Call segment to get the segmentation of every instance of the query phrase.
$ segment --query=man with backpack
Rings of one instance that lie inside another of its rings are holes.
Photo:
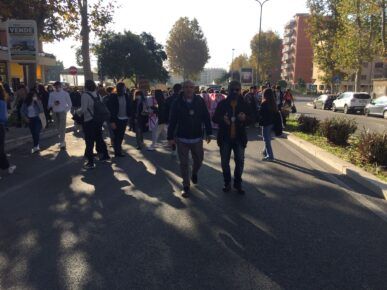
[[[86,146],[85,155],[87,162],[84,167],[87,169],[95,168],[93,148],[95,143],[96,149],[100,156],[99,160],[104,161],[110,159],[105,142],[104,142],[102,134],[102,127],[103,123],[110,120],[110,113],[102,101],[100,96],[96,93],[96,83],[92,80],[85,80],[85,91],[81,97],[81,108],[76,112],[80,115],[83,115],[83,128]]]

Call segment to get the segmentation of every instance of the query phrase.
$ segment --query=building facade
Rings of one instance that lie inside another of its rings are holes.
[[[313,50],[307,31],[307,21],[309,17],[309,14],[296,14],[293,19],[285,26],[285,31],[284,35],[282,56],[281,77],[282,79],[287,81],[291,85],[296,85],[301,79],[307,84],[312,84],[313,68]]]
[[[374,80],[387,79],[387,59],[383,58],[378,58],[371,62],[365,62],[362,67],[360,78],[360,91],[367,92],[371,94],[374,90]],[[332,89],[330,84],[327,84],[322,81],[324,74],[319,68],[317,64],[314,62],[313,71],[313,75],[314,85],[316,85],[317,92],[334,91],[334,92],[351,91],[355,90],[355,75],[350,75],[343,79],[341,79],[338,77],[333,80],[334,86]]]
[[[56,65],[56,60],[54,56],[43,52],[42,48],[42,44],[35,36],[35,42],[28,37],[34,33],[36,33],[33,26],[27,26],[34,22],[30,20],[8,20],[10,21],[0,22],[0,75],[4,82],[9,83],[15,90],[20,83],[24,83],[28,86],[33,86],[36,81],[43,83],[46,83],[45,74],[48,67]]]

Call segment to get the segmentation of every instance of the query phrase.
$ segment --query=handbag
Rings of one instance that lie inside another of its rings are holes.
[[[295,105],[293,103],[293,106],[291,108],[291,113],[293,113],[293,114],[297,113],[297,109]]]
[[[47,125],[47,122],[46,117],[44,113],[44,112],[40,113],[39,112],[39,116],[42,126],[42,128],[45,129]]]

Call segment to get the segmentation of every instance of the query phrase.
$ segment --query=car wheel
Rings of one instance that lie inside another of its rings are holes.
[[[387,118],[387,110],[385,111],[384,111],[383,115],[386,120]]]
[[[315,102],[313,105],[314,110],[315,109],[317,108]]]
[[[349,112],[348,106],[346,104],[344,107],[344,114],[348,114]]]
[[[332,107],[332,111],[335,112],[337,111],[336,107],[337,106],[333,104]]]

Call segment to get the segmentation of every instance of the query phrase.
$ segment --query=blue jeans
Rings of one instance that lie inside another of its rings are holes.
[[[244,169],[245,149],[240,142],[236,141],[227,141],[220,145],[221,163],[224,180],[225,185],[230,185],[231,181],[231,174],[230,163],[231,153],[233,150],[234,154],[235,167],[234,176],[234,187],[240,188],[242,183],[242,174]]]
[[[32,117],[34,118],[29,118],[29,127],[32,135],[33,141],[33,147],[37,147],[39,144],[40,134],[41,128],[42,130],[42,125],[41,121],[39,117]]]
[[[272,123],[271,125],[265,126],[262,127],[262,134],[265,145],[264,152],[266,153],[266,157],[274,159],[273,151],[272,148],[271,143],[273,126],[275,126]]]

